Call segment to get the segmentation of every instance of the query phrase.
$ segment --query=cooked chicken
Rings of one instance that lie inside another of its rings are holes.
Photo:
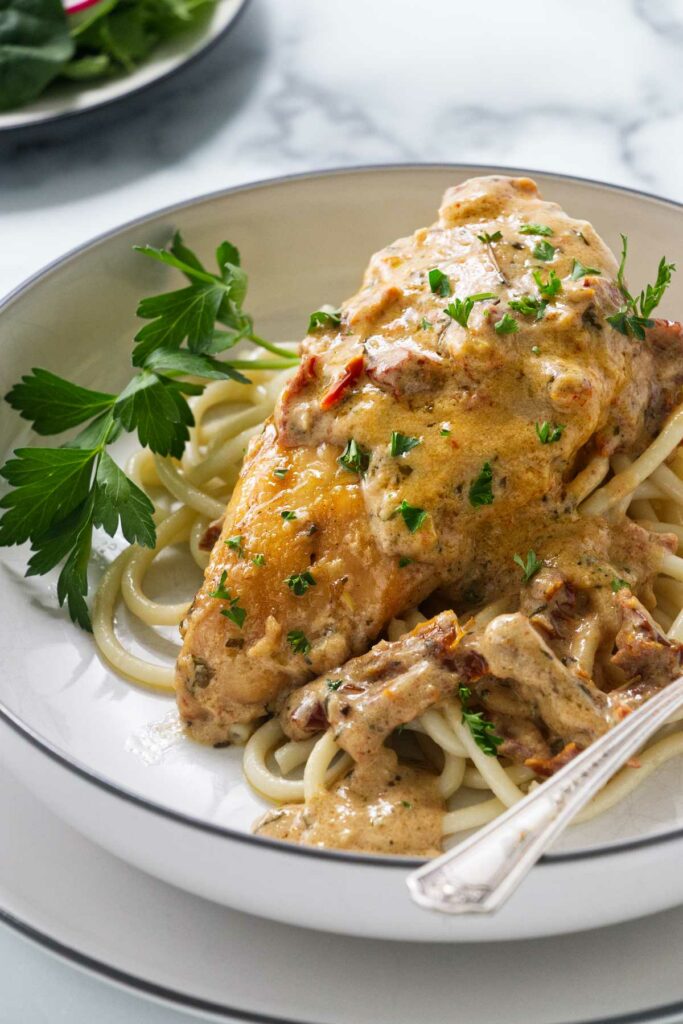
[[[373,256],[359,293],[343,305],[340,318],[303,340],[301,365],[263,434],[252,443],[201,588],[183,626],[184,641],[177,672],[178,706],[192,736],[212,744],[226,741],[232,723],[252,720],[275,708],[293,689],[368,649],[392,617],[438,590],[463,608],[513,590],[519,581],[513,553],[541,549],[560,517],[572,518],[575,509],[565,485],[592,455],[641,451],[674,401],[681,379],[681,331],[663,321],[644,343],[615,332],[604,319],[620,305],[614,257],[590,225],[541,200],[532,180],[491,177],[471,180],[446,192],[437,222]],[[534,621],[525,631],[527,653],[546,644]],[[585,738],[595,727],[586,708]]]
[[[518,609],[479,626],[475,618],[460,624],[452,611],[443,612],[393,643],[381,642],[366,654],[337,667],[291,694],[281,710],[281,724],[291,739],[303,739],[331,725],[339,745],[359,762],[372,759],[395,728],[419,717],[427,708],[459,693],[460,685],[468,686],[474,702],[496,726],[504,740],[500,753],[519,763],[548,758],[552,749],[583,748],[615,722],[615,709],[640,701],[643,666],[652,664],[653,688],[667,684],[680,670],[683,647],[664,638],[634,592],[648,599],[653,575],[672,538],[648,534],[633,524],[619,524],[617,530],[602,521],[565,523],[562,535],[547,538],[542,550],[544,567],[509,600]],[[578,659],[571,655],[566,637],[579,637],[586,621],[596,630],[594,651],[627,672],[627,681],[619,689],[599,688]],[[628,563],[632,586],[614,591],[612,581],[621,581]]]

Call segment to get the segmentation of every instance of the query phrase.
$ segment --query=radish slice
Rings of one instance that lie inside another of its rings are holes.
[[[101,0],[62,0],[63,6],[67,14],[70,15],[81,12],[101,2]]]

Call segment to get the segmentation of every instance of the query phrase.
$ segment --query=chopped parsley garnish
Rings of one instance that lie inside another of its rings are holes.
[[[469,501],[472,506],[476,507],[493,504],[494,498],[492,487],[493,474],[491,466],[489,462],[485,462],[479,474],[474,480],[470,486],[469,491]]]
[[[451,286],[448,278],[440,269],[434,268],[429,271],[428,276],[429,284],[432,292],[442,297],[446,297],[451,295]]]
[[[390,448],[390,453],[392,457],[398,457],[406,454],[422,443],[422,438],[403,434],[398,431],[393,431],[391,435]]]
[[[409,557],[405,556],[400,556],[398,562],[399,568],[404,568],[411,564],[414,560]]]
[[[338,459],[341,466],[348,471],[357,473],[361,475],[367,471],[370,460],[370,452],[353,439],[349,439],[344,450]]]
[[[337,691],[343,684],[343,679],[337,679],[335,680],[331,679],[327,679],[326,682],[327,688],[331,691]]]
[[[208,596],[218,599],[227,601],[230,607],[221,609],[220,614],[226,617],[242,629],[246,616],[246,610],[239,605],[239,598],[231,595],[230,590],[225,587],[225,583],[227,576],[227,572],[223,570],[218,587]]]
[[[401,806],[406,809],[412,809],[412,805],[413,806],[411,802],[405,800],[401,800]]]
[[[287,641],[294,653],[297,654],[307,655],[311,649],[311,645],[304,633],[300,630],[292,630],[287,633]]]
[[[553,229],[548,226],[535,223],[521,225],[519,229],[520,233],[524,235],[533,235],[550,236],[554,234]]]
[[[664,257],[660,260],[654,285],[649,285],[636,297],[632,296],[625,284],[624,275],[628,249],[628,237],[622,234],[622,249],[617,281],[618,286],[624,300],[624,305],[614,314],[605,319],[616,330],[624,335],[644,341],[645,329],[655,325],[650,315],[658,305],[671,281],[672,274],[676,269],[675,264],[666,262]]]
[[[570,278],[575,281],[586,276],[601,275],[602,271],[597,268],[586,266],[576,259],[574,259]]]
[[[549,271],[547,282],[543,282],[540,270],[533,270],[532,275],[538,287],[542,298],[549,301],[562,291],[562,282],[553,269]]]
[[[535,355],[539,355],[541,350],[539,346],[535,345],[531,347],[531,353]]]
[[[500,230],[498,230],[491,234],[484,232],[475,236],[483,243],[489,245],[496,242],[500,241],[502,238],[502,234]]]
[[[537,242],[532,251],[533,256],[538,259],[546,262],[553,260],[556,252],[556,247],[552,246],[549,242],[541,240],[542,241]]]
[[[451,428],[448,424],[443,424],[440,429],[440,436],[447,437],[451,435]]]
[[[535,422],[535,428],[537,436],[541,444],[550,444],[558,442],[561,438],[562,434],[567,426],[563,424],[552,424],[546,420],[541,423]]]
[[[331,327],[340,325],[341,321],[341,309],[332,310],[320,309],[311,313],[308,326],[308,332],[310,333],[322,327]]]
[[[287,521],[291,521],[297,519],[297,515],[295,511],[289,510],[284,510],[280,513],[283,520]]]
[[[485,719],[482,712],[475,713],[467,710],[467,705],[471,697],[471,691],[469,687],[461,685],[459,689],[459,696],[462,707],[462,723],[467,725],[476,744],[488,756],[496,756],[498,747],[503,743],[503,739],[495,734],[495,727],[493,723]]]
[[[220,361],[213,357],[246,338],[279,358],[266,361],[269,369],[295,366],[297,357],[255,335],[252,318],[243,309],[248,282],[237,249],[226,240],[216,250],[217,272],[208,271],[176,232],[168,249],[136,246],[136,251],[181,272],[187,280],[183,288],[141,299],[136,312],[146,322],[135,336],[132,357],[133,373],[120,394],[110,394],[82,387],[39,367],[12,388],[5,400],[42,435],[54,435],[79,427],[79,432],[59,448],[19,448],[0,472],[14,489],[1,500],[0,546],[31,543],[28,575],[43,575],[63,563],[56,590],[59,604],[66,602],[72,620],[88,631],[92,628],[86,600],[93,529],[100,527],[112,536],[120,529],[128,543],[154,548],[156,540],[153,505],[141,489],[120,469],[105,449],[124,432],[136,433],[141,445],[162,456],[181,458],[194,421],[187,397],[201,394],[208,381],[229,379],[250,383],[240,370],[247,366],[264,369],[264,362],[240,360]]]
[[[261,567],[265,565],[265,558],[264,554],[258,553],[251,558],[252,563],[257,567]]]
[[[411,505],[404,499],[395,510],[393,515],[401,514],[406,526],[411,533],[417,532],[422,526],[428,515],[426,511],[418,507]]]
[[[292,591],[295,596],[303,596],[311,586],[316,586],[316,582],[310,571],[305,571],[301,573],[293,573],[284,580],[286,584]]]
[[[283,479],[289,471],[289,467],[279,467],[273,470],[273,476],[279,479]]]
[[[533,297],[525,294],[518,299],[513,299],[509,301],[510,308],[523,315],[534,316],[537,321],[543,318],[548,304],[546,300]]]
[[[527,584],[542,567],[542,562],[537,558],[536,554],[533,550],[529,550],[526,557],[526,561],[518,554],[513,555],[513,561],[522,569],[522,583]]]
[[[501,319],[494,324],[494,330],[499,334],[503,335],[517,332],[519,328],[518,322],[506,312]]]
[[[443,311],[465,329],[468,325],[469,318],[475,303],[482,301],[496,298],[495,293],[480,293],[466,297],[464,300],[457,298],[452,301]]]
[[[611,581],[611,588],[614,593],[616,593],[622,589],[626,588],[630,588],[630,583],[622,578],[617,577],[613,577]]]
[[[236,535],[229,538],[224,542],[231,550],[235,551],[238,557],[242,558],[244,554],[243,547],[243,543],[244,539],[242,535]]]
[[[432,328],[432,324],[427,318],[423,318],[420,322],[420,328],[423,330],[429,330]]]

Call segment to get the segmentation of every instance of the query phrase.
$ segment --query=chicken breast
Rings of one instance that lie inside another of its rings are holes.
[[[640,342],[615,331],[605,320],[621,303],[614,256],[589,224],[542,200],[532,180],[497,177],[473,179],[446,192],[437,222],[373,256],[359,292],[301,343],[301,366],[281,397],[274,418],[250,447],[201,588],[182,627],[184,641],[177,668],[178,704],[191,735],[208,743],[225,743],[233,723],[251,720],[277,708],[292,689],[369,648],[392,617],[439,589],[457,606],[486,601],[510,585],[514,553],[531,548],[558,517],[573,514],[573,497],[566,484],[594,455],[640,451],[661,423],[681,382],[680,335],[660,324],[655,341]]]

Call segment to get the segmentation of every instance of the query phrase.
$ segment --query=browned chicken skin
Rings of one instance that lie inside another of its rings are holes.
[[[543,549],[543,539],[562,518],[576,515],[565,485],[592,455],[642,451],[675,400],[681,379],[681,331],[662,321],[644,344],[618,333],[604,319],[620,305],[614,257],[589,224],[571,219],[554,204],[543,202],[530,180],[494,177],[471,180],[446,192],[437,223],[373,256],[360,292],[342,307],[341,323],[308,336],[302,344],[302,363],[262,435],[252,442],[202,586],[183,625],[184,641],[177,668],[178,704],[191,735],[205,742],[224,743],[233,723],[257,719],[305,682],[368,650],[391,618],[437,590],[462,608],[506,593],[519,578],[512,554]],[[555,276],[561,285],[535,314],[513,311],[509,304],[528,294],[538,301]],[[465,329],[446,309],[450,302],[481,294],[495,296],[473,302]],[[391,451],[392,431],[414,440],[409,451]],[[527,644],[545,641],[532,615]],[[543,444],[538,430],[545,424],[560,435]],[[519,229],[540,224],[552,232],[542,237]],[[517,329],[509,332],[501,321],[511,314]],[[237,534],[242,540],[237,550],[224,542]],[[339,458],[352,440],[356,447],[345,461]],[[243,610],[243,623],[222,613]],[[435,267],[443,273],[447,287],[431,274]]]

